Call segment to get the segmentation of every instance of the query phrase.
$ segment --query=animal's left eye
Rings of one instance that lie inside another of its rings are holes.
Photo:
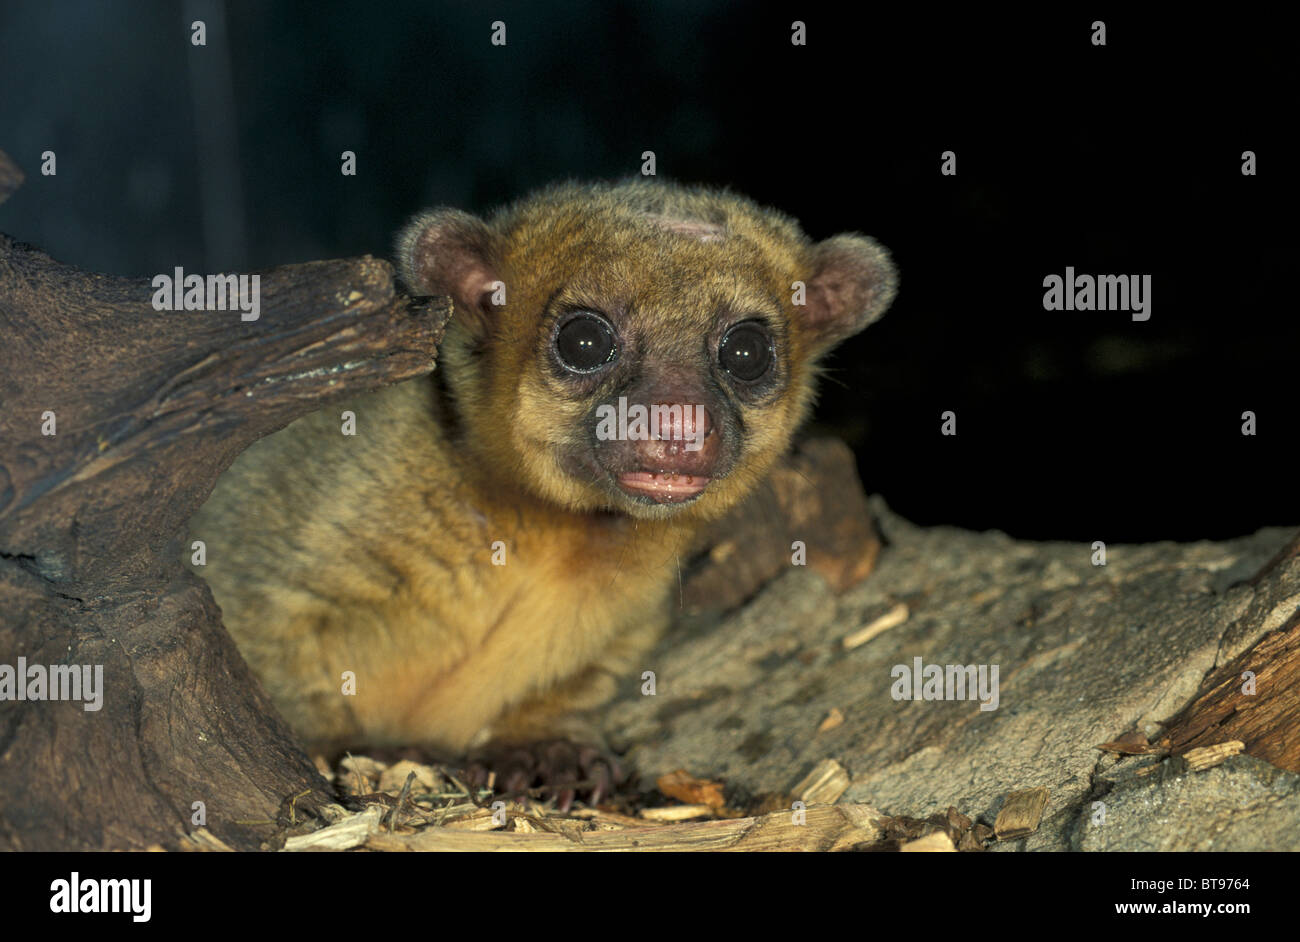
[[[748,321],[733,326],[722,339],[718,349],[718,360],[723,369],[736,378],[745,381],[755,381],[767,373],[773,359],[772,340],[768,331],[758,322]]]

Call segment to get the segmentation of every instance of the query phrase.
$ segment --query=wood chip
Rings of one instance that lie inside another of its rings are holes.
[[[288,838],[285,843],[284,851],[293,852],[315,850],[346,850],[363,845],[380,827],[380,823],[388,811],[383,805],[370,805],[364,811],[338,823],[312,833]]]
[[[1151,744],[1146,735],[1139,730],[1132,730],[1113,741],[1101,744],[1093,748],[1122,755],[1147,755],[1165,751],[1158,745]]]
[[[1245,747],[1244,741],[1232,740],[1214,745],[1192,749],[1183,754],[1182,758],[1186,761],[1188,771],[1201,771],[1219,765],[1227,759],[1242,752]]]
[[[582,820],[590,820],[598,826],[605,829],[614,828],[626,828],[630,827],[641,828],[649,826],[646,820],[626,815],[594,808],[576,808],[569,812],[570,817]]]
[[[722,809],[725,805],[723,793],[723,784],[720,782],[696,778],[684,770],[679,770],[660,776],[656,781],[656,785],[663,794],[689,805],[702,804],[716,810]]]
[[[956,852],[956,848],[948,834],[940,830],[931,833],[921,838],[902,844],[899,848],[899,852]]]
[[[994,824],[995,836],[1001,841],[1019,839],[1036,831],[1046,806],[1050,790],[1046,786],[1018,791],[1008,794]]]
[[[434,768],[407,760],[402,760],[383,770],[379,778],[377,790],[397,794],[403,788],[409,773],[413,772],[415,776],[411,791],[416,794],[439,791],[443,784],[441,777]]]
[[[200,851],[233,852],[233,848],[229,846],[205,827],[201,827],[187,834],[181,844],[181,849],[189,851]]]
[[[817,732],[826,732],[842,725],[845,719],[844,714],[837,708],[832,708],[819,726]]]
[[[843,638],[842,643],[845,650],[850,650],[864,644],[880,634],[907,621],[910,615],[910,611],[906,603],[898,603],[895,607],[883,615],[875,619],[864,627]]]
[[[850,777],[846,770],[833,759],[828,758],[820,761],[804,779],[790,789],[790,794],[796,799],[801,800],[808,804],[832,804],[840,798],[849,787]]]
[[[711,815],[715,812],[711,806],[703,804],[682,805],[643,809],[640,813],[644,819],[653,821],[678,822]]]

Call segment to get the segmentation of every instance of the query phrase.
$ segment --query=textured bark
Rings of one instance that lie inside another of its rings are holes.
[[[1244,752],[1288,771],[1300,773],[1300,611],[1296,611],[1294,596],[1268,613],[1266,625],[1285,619],[1284,623],[1207,676],[1194,700],[1171,721],[1159,745],[1180,756],[1191,750],[1234,740],[1244,743]],[[1268,592],[1300,557],[1300,537],[1290,543],[1250,581],[1257,591]],[[1241,626],[1234,625],[1227,634],[1228,645],[1250,628],[1249,620]],[[1254,675],[1248,687],[1246,674]]]
[[[799,442],[792,453],[783,457],[753,495],[713,525],[706,541],[709,547],[683,577],[682,609],[688,614],[729,611],[750,600],[763,586],[790,568],[797,543],[802,544],[807,567],[819,573],[836,593],[845,591],[863,581],[874,568],[881,546],[855,464],[853,453],[842,441],[830,438],[812,438]]]
[[[449,312],[446,300],[416,302],[395,293],[390,265],[372,258],[306,263],[262,273],[260,319],[245,323],[237,311],[155,311],[150,281],[83,273],[0,235],[0,642],[0,664],[103,665],[103,709],[88,713],[80,701],[0,700],[0,847],[19,849],[172,847],[193,824],[194,802],[204,802],[207,828],[234,848],[276,843],[289,819],[300,821],[330,792],[258,685],[223,628],[209,589],[182,566],[180,537],[185,522],[210,492],[217,477],[247,445],[328,401],[428,373]],[[0,153],[0,189],[12,189],[16,168]],[[55,413],[56,435],[42,434],[45,412]]]
[[[630,690],[604,713],[604,730],[648,792],[657,777],[681,768],[694,777],[723,782],[730,805],[746,809],[775,795],[787,807],[792,785],[833,761],[849,779],[839,803],[864,803],[899,819],[927,819],[951,806],[980,825],[994,825],[1010,794],[1045,788],[1049,798],[1036,831],[991,845],[994,850],[1137,849],[1300,849],[1300,777],[1295,770],[1300,554],[1294,528],[1277,527],[1225,542],[1109,544],[1106,565],[1096,565],[1092,542],[1028,542],[999,533],[915,527],[875,498],[868,503],[885,545],[871,578],[838,594],[811,567],[793,566],[732,614],[688,617],[645,662],[657,675],[656,696]],[[897,699],[896,670],[912,671],[918,658],[927,665],[996,665],[1000,669],[997,704],[966,699]],[[1244,753],[1205,771],[1186,770],[1181,753],[1231,740],[1244,742]],[[1245,669],[1256,674],[1255,694],[1241,691]]]

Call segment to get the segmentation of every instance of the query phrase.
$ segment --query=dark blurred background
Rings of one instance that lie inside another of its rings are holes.
[[[1181,18],[1090,7],[1025,13],[888,13],[878,4],[671,2],[480,3],[4,2],[0,2],[0,144],[28,173],[28,183],[0,209],[0,229],[78,267],[124,275],[265,268],[317,258],[389,253],[393,231],[418,208],[443,202],[482,212],[556,178],[615,178],[638,172],[642,151],[655,151],[661,177],[727,185],[798,217],[814,238],[860,229],[892,248],[902,273],[901,295],[887,317],[834,354],[816,420],[854,445],[865,485],[915,522],[1001,529],[1019,537],[1117,541],[1222,538],[1300,519],[1296,474],[1297,404],[1296,229],[1296,57],[1290,24],[1249,17],[1246,7]],[[1044,312],[1042,279],[1069,266],[1084,274],[1152,274],[1152,319],[1136,324],[1126,312]],[[190,46],[189,22],[208,22],[208,46]],[[940,153],[958,153],[958,177],[939,176]],[[341,151],[357,152],[358,176],[339,174]],[[40,176],[40,153],[57,152],[58,176]],[[1258,177],[1240,175],[1242,151],[1258,153]],[[1106,20],[1108,46],[1090,45],[1090,23]],[[957,437],[939,435],[942,411],[957,412]],[[490,23],[506,21],[508,46],[489,44]],[[807,22],[808,46],[791,46],[790,23]],[[1258,414],[1258,436],[1241,435],[1242,411]]]

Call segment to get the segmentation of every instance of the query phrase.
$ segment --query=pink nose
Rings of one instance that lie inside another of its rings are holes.
[[[633,448],[642,469],[657,472],[674,472],[696,475],[710,475],[718,455],[718,436],[711,434],[713,427],[710,415],[703,405],[671,403],[658,403],[651,410],[649,428],[651,439],[633,442]]]
[[[712,426],[708,412],[702,405],[678,403],[659,402],[651,405],[651,431],[652,435],[656,432],[660,441],[689,441],[702,442]]]

